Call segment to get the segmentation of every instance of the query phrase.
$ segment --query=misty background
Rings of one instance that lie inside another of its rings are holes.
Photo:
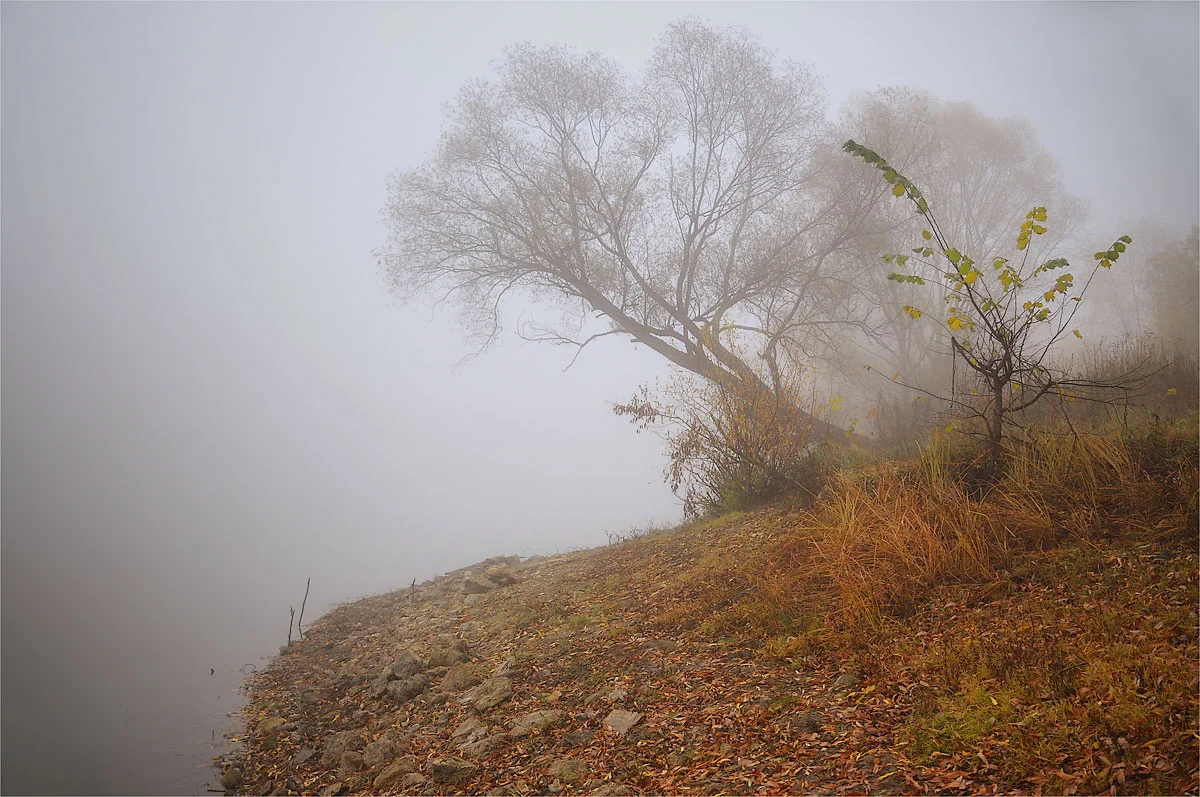
[[[437,144],[443,105],[516,41],[600,51],[636,71],[667,24],[683,15],[742,26],[779,56],[810,62],[822,78],[833,115],[854,92],[896,85],[916,86],[943,100],[969,100],[990,116],[1026,118],[1061,165],[1066,187],[1091,202],[1090,228],[1107,232],[1146,218],[1182,231],[1198,221],[1198,5],[1175,4],[271,4],[4,4],[0,9],[0,257],[2,269],[2,788],[4,792],[171,793],[197,791],[217,778],[201,768],[230,724],[244,663],[259,665],[287,639],[287,617],[312,576],[306,623],[341,601],[392,589],[497,554],[531,555],[605,544],[606,532],[679,518],[681,505],[662,482],[661,442],[613,415],[611,405],[667,372],[659,357],[617,338],[599,340],[565,373],[575,350],[523,342],[513,334],[476,359],[452,311],[423,304],[400,306],[390,297],[371,251],[382,245],[387,176],[425,161]]]

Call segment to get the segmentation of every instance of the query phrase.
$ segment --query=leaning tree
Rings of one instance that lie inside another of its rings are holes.
[[[780,63],[742,31],[716,31],[693,20],[669,26],[640,77],[633,80],[609,59],[555,47],[518,46],[507,50],[494,78],[467,85],[448,109],[439,148],[428,163],[392,178],[386,212],[390,238],[378,256],[395,292],[403,298],[432,292],[455,301],[485,346],[502,328],[502,300],[513,296],[563,310],[561,323],[523,328],[525,336],[582,347],[604,335],[626,336],[688,371],[734,389],[783,393],[788,363],[803,357],[805,339],[815,327],[836,323],[820,310],[836,256],[887,190],[838,179],[845,166],[830,153],[822,90],[811,69],[796,63]],[[797,409],[792,419],[828,435],[835,429]],[[602,328],[588,322],[593,316],[608,322]]]

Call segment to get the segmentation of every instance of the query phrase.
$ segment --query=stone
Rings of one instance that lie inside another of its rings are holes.
[[[282,717],[278,716],[275,716],[264,719],[259,723],[258,727],[259,733],[269,733],[281,728],[286,724],[286,720]]]
[[[419,674],[426,668],[427,664],[410,651],[406,650],[401,652],[397,658],[390,666],[386,672],[387,680],[400,680]]]
[[[468,595],[477,594],[483,594],[492,590],[495,586],[476,579],[472,577],[468,577],[463,580],[461,589],[463,593]]]
[[[469,757],[474,758],[478,758],[483,757],[500,748],[506,745],[508,741],[507,737],[502,734],[492,734],[478,739],[474,741],[469,741],[459,746],[459,750]]]
[[[430,655],[427,663],[428,667],[450,666],[471,660],[467,642],[460,640],[453,640],[436,648]]]
[[[566,713],[557,709],[537,710],[529,712],[515,719],[511,723],[514,731],[523,730],[527,732],[531,730],[545,730],[560,724]]]
[[[498,564],[490,567],[484,572],[484,579],[492,584],[496,586],[508,586],[518,583],[518,581],[508,568],[503,565]]]
[[[297,751],[292,758],[292,762],[297,765],[303,764],[312,758],[316,754],[316,750],[308,746]]]
[[[483,600],[483,595],[479,594],[469,594],[464,597],[464,605],[471,607],[475,606]]]
[[[335,782],[321,789],[319,793],[322,797],[334,797],[337,795],[341,794],[344,789],[344,783],[340,782]]]
[[[417,696],[416,701],[420,705],[426,708],[435,708],[444,704],[448,701],[448,697],[445,693],[427,691]]]
[[[229,767],[222,775],[220,782],[222,787],[227,790],[236,790],[241,785],[242,779],[242,773],[239,767]]]
[[[439,783],[457,783],[472,778],[478,771],[478,766],[459,757],[451,756],[432,760],[429,765],[429,770],[433,780]]]
[[[808,711],[795,718],[791,724],[794,729],[799,732],[813,734],[818,733],[824,723],[824,716],[818,711]]]
[[[406,679],[394,681],[388,684],[387,691],[390,698],[397,702],[403,703],[425,692],[431,685],[429,679],[423,675],[417,675]]]
[[[429,780],[425,776],[418,772],[413,772],[405,775],[401,780],[401,787],[408,789],[421,786]]]
[[[617,688],[608,693],[606,699],[610,702],[625,702],[627,698],[627,692],[623,689]]]
[[[572,747],[577,747],[589,745],[594,737],[594,732],[589,730],[581,730],[565,734],[561,737],[561,741],[566,745]]]
[[[482,712],[494,707],[509,699],[512,694],[512,684],[509,678],[501,676],[494,676],[485,680],[472,691],[470,702],[475,709]]]
[[[472,716],[458,725],[451,735],[452,739],[462,739],[466,738],[477,737],[487,730],[487,726],[477,717]]]
[[[332,736],[328,739],[321,758],[321,765],[327,768],[331,768],[336,763],[340,762],[343,754],[349,750],[358,750],[364,742],[355,731],[343,731]]]
[[[619,709],[615,709],[608,714],[603,723],[620,736],[624,736],[631,729],[642,720],[644,714]]]
[[[590,792],[590,794],[599,797],[627,797],[636,793],[632,788],[625,784],[616,781],[603,784],[598,788]]]
[[[460,692],[480,684],[483,680],[473,665],[465,663],[457,663],[450,667],[438,687],[440,692]]]
[[[564,758],[553,761],[548,770],[548,775],[570,785],[577,784],[586,780],[588,773],[588,767],[586,763],[576,759]]]
[[[362,761],[364,766],[371,770],[377,769],[391,759],[397,751],[397,746],[393,740],[388,738],[382,738],[368,744],[364,749],[362,755]]]
[[[657,639],[651,639],[641,645],[641,649],[644,651],[654,650],[662,652],[674,651],[678,646],[675,641],[668,639]]]
[[[387,689],[390,682],[387,676],[388,672],[373,681],[368,693],[371,697],[377,699],[382,697],[387,693]]]
[[[339,769],[339,777],[345,781],[350,776],[357,772],[363,767],[364,759],[361,753],[353,751],[346,751],[341,757]]]
[[[509,676],[515,673],[519,667],[518,660],[513,656],[507,656],[496,669],[493,673],[494,676]]]
[[[398,782],[404,783],[402,779],[418,770],[418,763],[416,757],[411,755],[407,755],[398,759],[389,765],[375,778],[373,785],[376,790],[382,790],[391,788]]]
[[[833,681],[833,688],[841,690],[850,690],[859,684],[859,680],[854,673],[847,672],[840,675]]]

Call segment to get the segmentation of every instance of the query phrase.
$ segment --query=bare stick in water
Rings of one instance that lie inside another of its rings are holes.
[[[303,617],[304,610],[311,582],[311,577],[309,577],[306,582],[306,591],[303,600],[299,618],[297,622],[297,629],[301,642],[304,638],[304,633],[301,626]]]

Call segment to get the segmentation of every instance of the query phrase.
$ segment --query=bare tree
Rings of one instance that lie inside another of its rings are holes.
[[[836,259],[885,192],[879,186],[839,179],[848,169],[829,136],[819,80],[803,64],[776,64],[772,56],[744,33],[686,21],[672,24],[660,39],[641,80],[632,80],[603,56],[522,45],[507,50],[495,80],[469,84],[450,107],[438,152],[427,164],[392,179],[386,213],[391,236],[379,258],[397,295],[406,298],[431,291],[455,300],[485,346],[501,330],[501,300],[514,294],[565,310],[561,324],[525,327],[525,336],[582,348],[602,335],[625,335],[686,370],[734,388],[743,383],[780,392],[781,359],[802,357],[805,342],[814,331],[847,321],[822,311]],[[727,341],[735,332],[751,336],[753,356],[742,356]],[[796,410],[824,436],[835,429]],[[588,323],[589,315],[607,320],[607,329]]]

